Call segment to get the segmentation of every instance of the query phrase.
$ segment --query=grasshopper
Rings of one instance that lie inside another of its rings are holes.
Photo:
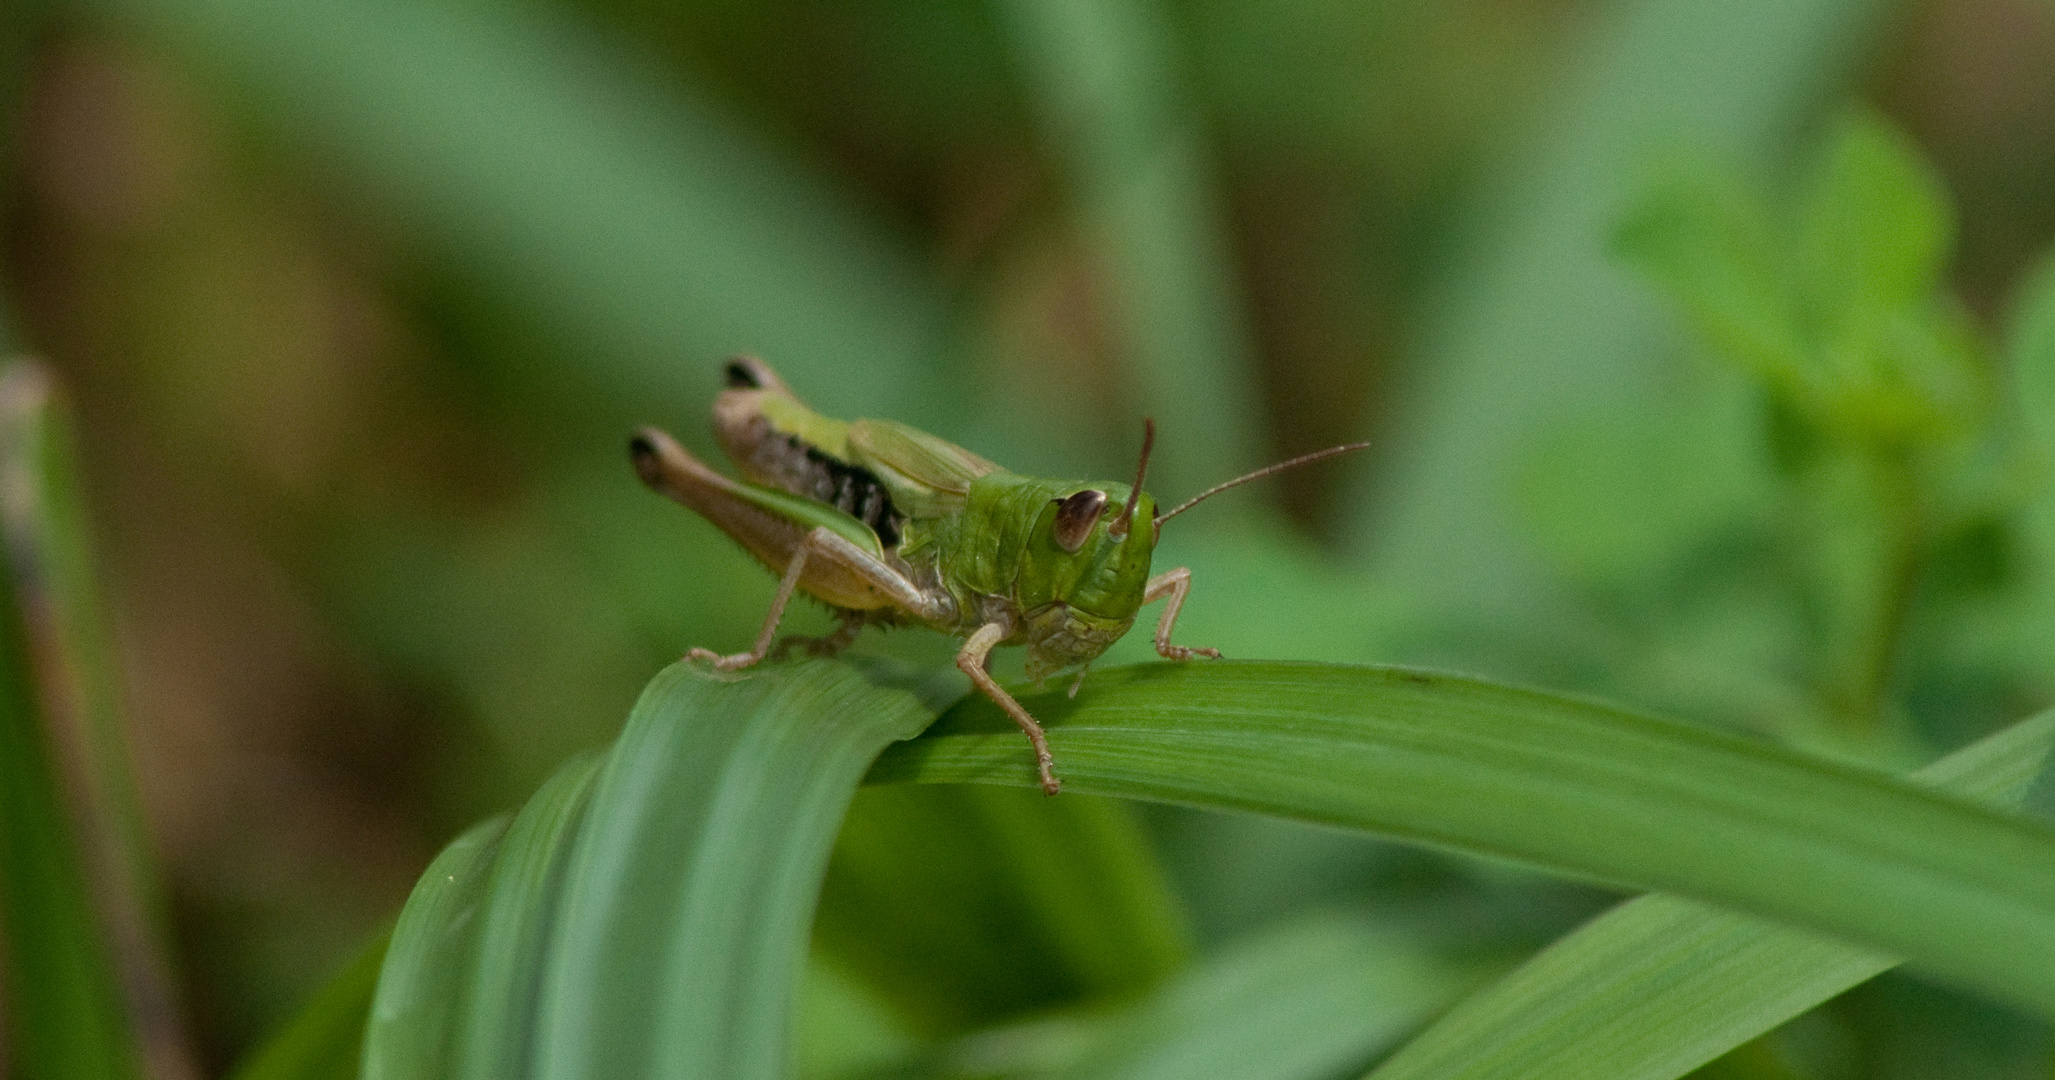
[[[816,653],[839,650],[867,625],[921,625],[965,638],[956,665],[1017,724],[1033,746],[1042,789],[1052,796],[1061,789],[1043,727],[989,673],[990,653],[998,645],[1025,645],[1027,675],[1036,680],[1077,665],[1076,692],[1090,663],[1131,628],[1141,605],[1165,601],[1153,642],[1158,655],[1175,660],[1221,656],[1217,650],[1171,643],[1175,622],[1190,589],[1191,572],[1183,566],[1150,577],[1152,553],[1162,524],[1214,494],[1269,474],[1366,445],[1346,444],[1279,463],[1213,487],[1165,514],[1142,488],[1155,434],[1148,420],[1133,484],[1029,478],[1015,474],[944,440],[888,420],[831,420],[804,405],[767,364],[742,356],[729,361],[713,413],[716,437],[747,483],[708,468],[661,430],[644,427],[630,441],[632,462],[644,483],[707,518],[782,578],[752,649],[727,656],[696,646],[686,656],[728,671],[749,667],[768,656],[787,603],[802,590],[838,613],[840,629],[811,645]]]

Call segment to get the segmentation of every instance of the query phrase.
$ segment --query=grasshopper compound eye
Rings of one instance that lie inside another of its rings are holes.
[[[1057,545],[1069,554],[1078,552],[1104,513],[1108,502],[1107,492],[1096,489],[1087,489],[1060,500],[1052,532]]]

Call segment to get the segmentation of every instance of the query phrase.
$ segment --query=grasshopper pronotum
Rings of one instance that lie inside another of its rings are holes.
[[[839,613],[842,628],[814,645],[825,652],[846,645],[865,624],[917,624],[965,638],[955,662],[1024,732],[1035,750],[1041,787],[1052,796],[1060,790],[1046,736],[1037,721],[988,674],[990,652],[998,645],[1025,645],[1027,675],[1035,680],[1072,666],[1085,666],[1129,630],[1142,604],[1165,600],[1153,644],[1165,659],[1219,658],[1218,650],[1172,644],[1171,636],[1192,576],[1183,566],[1150,577],[1152,555],[1162,523],[1208,497],[1249,480],[1363,446],[1350,443],[1279,463],[1216,486],[1162,515],[1142,488],[1155,431],[1148,421],[1133,484],[1029,478],[1012,473],[960,447],[891,420],[833,420],[807,409],[764,362],[742,356],[729,362],[714,412],[716,436],[748,483],[711,470],[659,429],[643,428],[631,441],[632,460],[643,482],[706,517],[782,577],[755,644],[746,652],[726,656],[696,646],[687,655],[728,671],[753,665],[768,655],[788,600],[801,589]]]

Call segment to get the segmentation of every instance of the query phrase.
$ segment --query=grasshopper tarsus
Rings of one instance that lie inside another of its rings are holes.
[[[724,654],[702,647],[694,647],[687,652],[685,659],[689,661],[711,661],[714,668],[719,671],[730,672],[753,666],[764,658],[757,653],[749,652],[734,654]]]

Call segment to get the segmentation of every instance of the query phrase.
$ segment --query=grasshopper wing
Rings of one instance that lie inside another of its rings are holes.
[[[848,423],[817,414],[796,397],[768,365],[754,358],[738,357],[730,361],[726,370],[726,388],[715,398],[714,427],[725,452],[752,481],[793,490],[803,490],[798,477],[783,475],[796,467],[779,461],[776,444],[796,439],[797,445],[846,462],[849,457],[847,442]]]
[[[997,465],[947,441],[895,421],[863,419],[849,423],[846,436],[849,460],[875,474],[890,492],[895,506],[910,517],[925,518],[945,516],[964,507],[973,479],[1000,470]]]

